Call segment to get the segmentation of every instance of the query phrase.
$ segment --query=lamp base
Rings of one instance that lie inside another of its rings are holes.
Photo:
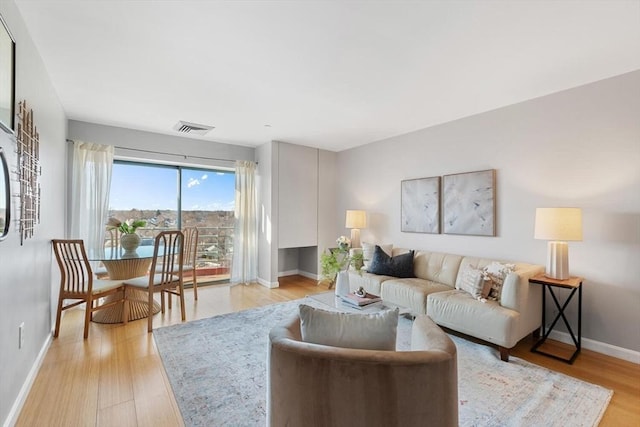
[[[354,229],[351,229],[351,247],[354,248],[359,248],[360,246],[360,230],[356,228],[352,228]]]
[[[548,241],[548,247],[547,260],[545,276],[557,280],[564,280],[569,278],[568,257],[568,243],[560,241]]]

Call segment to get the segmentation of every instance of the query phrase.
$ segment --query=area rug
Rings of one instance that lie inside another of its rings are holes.
[[[295,314],[301,302],[318,305],[309,299],[286,302],[156,329],[153,335],[186,426],[266,426],[266,364],[269,329]],[[598,424],[612,396],[612,391],[532,364],[516,357],[511,357],[508,363],[501,362],[496,349],[451,336],[457,346],[459,386],[459,426],[593,426]],[[398,329],[398,349],[409,349],[411,319],[401,318]]]

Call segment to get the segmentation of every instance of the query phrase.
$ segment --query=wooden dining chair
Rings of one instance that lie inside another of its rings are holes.
[[[196,266],[199,232],[198,227],[186,227],[183,229],[184,237],[184,258],[183,273],[191,273],[192,286],[193,286],[194,299],[198,300],[197,285],[197,273]]]
[[[116,250],[120,247],[120,231],[116,228],[110,227],[106,229],[106,234],[108,245],[109,246],[105,245],[105,249],[107,247],[111,248],[111,253],[114,254]],[[94,269],[94,275],[100,279],[105,279],[109,277],[108,271],[105,266],[101,264],[100,266]]]
[[[194,299],[198,300],[197,287],[197,275],[196,266],[199,232],[198,227],[186,227],[182,230],[184,235],[184,257],[182,277],[184,286],[185,275],[191,274],[191,279],[194,295]],[[172,299],[171,295],[168,295],[168,307],[172,309]],[[163,267],[159,264],[156,268],[156,273]],[[173,273],[178,274],[178,271]]]
[[[178,230],[161,232],[155,237],[154,253],[149,275],[124,280],[125,298],[123,320],[127,324],[129,313],[129,303],[140,293],[135,291],[147,290],[149,296],[147,300],[149,309],[148,320],[148,332],[152,332],[153,316],[153,297],[155,293],[160,293],[161,299],[161,312],[165,313],[165,294],[178,296],[180,301],[181,317],[182,321],[186,320],[185,312],[183,284],[184,234]]]
[[[60,272],[60,288],[54,333],[54,338],[58,338],[62,311],[76,306],[85,303],[84,339],[88,338],[89,325],[93,312],[110,307],[117,304],[124,304],[124,286],[122,280],[104,280],[95,278],[87,257],[83,241],[78,239],[73,240],[53,239],[52,244]],[[100,299],[108,296],[116,296],[101,303]],[[65,300],[74,300],[76,301],[65,305]]]

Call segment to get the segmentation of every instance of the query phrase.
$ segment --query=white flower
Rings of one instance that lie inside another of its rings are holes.
[[[336,241],[336,243],[340,246],[350,246],[351,242],[351,240],[345,236],[340,236]]]
[[[106,225],[107,225],[107,230],[118,228],[123,223],[117,219],[113,217],[110,217]]]

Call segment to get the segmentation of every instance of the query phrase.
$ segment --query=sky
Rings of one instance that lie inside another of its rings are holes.
[[[178,169],[174,167],[163,167],[138,164],[116,163],[113,166],[109,206],[113,210],[148,209],[177,210]],[[234,210],[235,192],[235,176],[233,172],[182,168],[182,210]]]

